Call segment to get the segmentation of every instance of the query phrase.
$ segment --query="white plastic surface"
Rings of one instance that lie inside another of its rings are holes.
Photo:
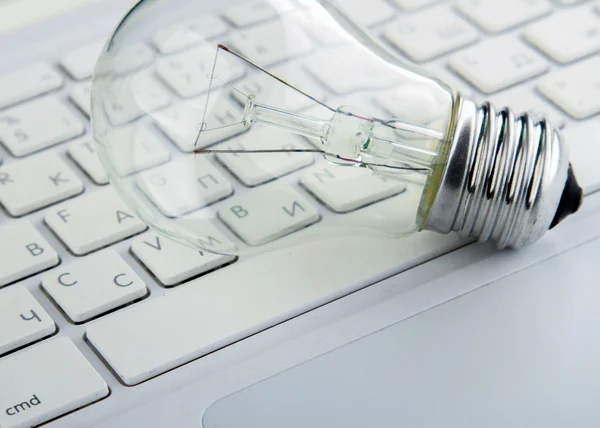
[[[2,327],[0,330],[0,356],[4,354],[48,336],[56,331],[56,326],[54,322],[44,309],[26,289],[21,287],[10,287],[0,290],[0,324]]]
[[[37,345],[0,360],[0,378],[2,382],[0,393],[0,424],[1,428],[25,428],[39,424],[105,397],[109,392],[107,385],[71,341],[64,336]]]
[[[19,220],[21,221],[11,223],[5,226],[0,227],[0,261],[0,287],[42,271],[58,264],[60,260],[56,252],[38,231],[34,229],[30,222],[26,220]]]

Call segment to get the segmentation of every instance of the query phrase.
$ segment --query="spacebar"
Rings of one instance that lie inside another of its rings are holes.
[[[455,237],[423,232],[402,240],[388,240],[344,239],[337,242],[329,241],[295,249],[291,255],[289,251],[274,252],[238,262],[230,266],[149,299],[92,323],[87,329],[86,338],[126,385],[134,385],[342,296],[374,282],[433,258],[460,246],[460,241]]]

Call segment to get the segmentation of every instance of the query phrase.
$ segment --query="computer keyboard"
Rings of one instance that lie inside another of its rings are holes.
[[[66,52],[50,61],[34,63],[0,76],[0,360],[0,401],[0,427],[38,424],[102,399],[111,400],[109,389],[137,385],[230,344],[380,280],[464,245],[458,238],[425,232],[397,241],[346,237],[257,256],[229,257],[195,251],[168,240],[145,227],[111,187],[96,154],[89,127],[91,74],[105,35],[98,35],[99,40]],[[345,0],[349,13],[400,55],[417,63],[471,98],[547,117],[562,130],[579,178],[588,194],[600,187],[598,135],[600,127],[600,2],[580,1],[514,0],[439,1],[431,0]],[[127,155],[115,165],[121,174],[140,173],[140,189],[169,217],[200,212],[206,204],[236,198],[245,209],[268,212],[276,207],[302,205],[295,215],[263,216],[271,221],[238,222],[241,212],[221,211],[219,219],[247,243],[259,245],[318,222],[321,216],[387,208],[407,197],[404,187],[355,170],[330,168],[311,155],[265,159],[223,156],[205,160],[206,182],[197,200],[170,196],[185,185],[185,161],[173,158],[174,151],[192,152],[194,140],[164,125],[170,121],[191,122],[180,101],[205,93],[207,80],[190,81],[186,68],[198,66],[197,43],[203,38],[227,40],[244,52],[272,35],[273,10],[257,1],[208,18],[184,28],[159,30],[151,40],[131,50],[129,66],[143,69],[158,57],[155,68],[145,76],[143,103],[116,93],[107,114],[113,124],[121,124],[125,142],[131,135],[135,121],[144,114],[136,105],[157,111],[153,130],[135,134],[145,142],[134,163]],[[299,28],[291,59],[276,67],[294,68],[295,82],[311,81],[318,99],[343,98],[357,89],[355,81],[319,65],[317,46],[336,45],[330,36]],[[278,64],[287,59],[279,49],[259,49],[253,60],[262,65]],[[236,137],[243,130],[232,126],[213,133],[211,143],[244,144]],[[217,108],[223,117],[239,112],[243,99],[235,92]],[[260,92],[260,76],[239,76],[241,91]],[[391,83],[369,77],[367,67],[360,91],[366,93]],[[289,97],[284,108],[299,110],[307,109],[306,99]],[[393,106],[393,99],[376,96],[372,104],[383,112]],[[295,185],[282,190],[270,178],[287,174]],[[181,181],[161,182],[161,174],[181,170]],[[307,147],[305,139],[284,137],[282,145]],[[340,68],[362,66],[341,54]],[[209,235],[223,243],[228,241],[216,227]],[[289,2],[291,14],[308,0]],[[247,185],[256,188],[252,194],[243,194]]]

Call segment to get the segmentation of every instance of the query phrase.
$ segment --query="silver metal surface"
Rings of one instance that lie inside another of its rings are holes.
[[[451,135],[451,148],[441,183],[424,228],[444,233],[456,230],[461,236],[475,238],[482,242],[490,240],[496,242],[498,248],[519,248],[537,241],[549,228],[557,210],[567,178],[569,163],[566,151],[561,145],[558,133],[544,120],[536,122],[526,113],[516,116],[508,109],[497,110],[488,103],[478,106],[458,94],[455,125]]]

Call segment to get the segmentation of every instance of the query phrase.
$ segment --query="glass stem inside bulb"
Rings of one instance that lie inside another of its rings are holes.
[[[248,127],[255,123],[258,124],[272,127],[310,138],[320,140],[326,132],[329,122],[301,115],[255,102],[255,97],[252,95],[248,97],[244,113],[243,124]]]
[[[256,124],[269,126],[320,141],[326,160],[344,166],[359,166],[368,167],[376,172],[388,175],[404,175],[406,180],[423,182],[438,159],[439,141],[444,137],[441,133],[423,127],[394,120],[389,122],[363,117],[345,109],[332,110],[332,119],[322,120],[286,111],[278,108],[257,103],[255,98],[252,94],[247,100],[243,120],[246,127]]]

